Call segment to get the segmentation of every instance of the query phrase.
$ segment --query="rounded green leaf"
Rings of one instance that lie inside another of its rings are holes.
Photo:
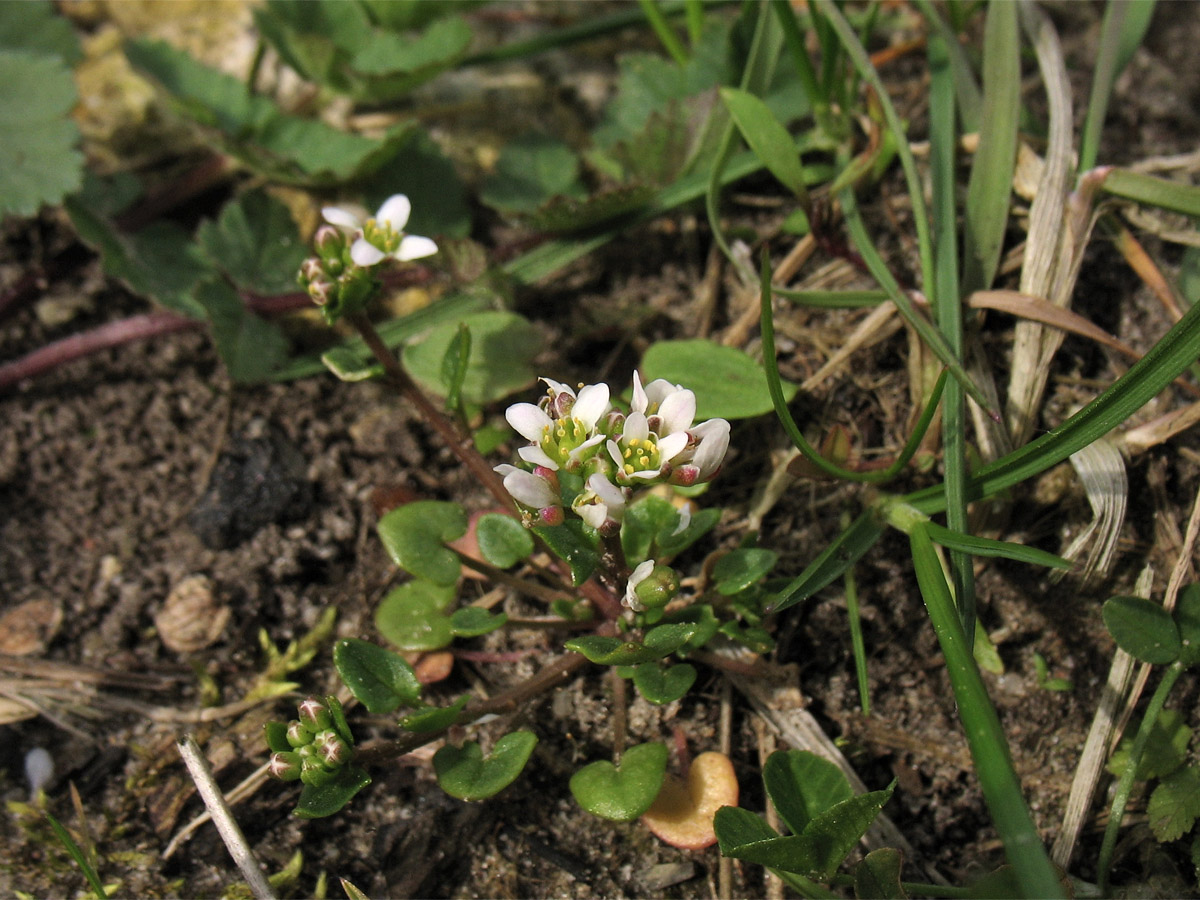
[[[264,725],[264,736],[269,749],[273,752],[289,752],[294,749],[287,740],[287,723],[272,720]]]
[[[599,562],[599,554],[596,548],[597,540],[583,531],[586,527],[582,521],[575,519],[570,519],[560,525],[535,527],[531,530],[543,540],[552,551],[566,562],[571,569],[573,585],[578,586],[588,579],[594,572]]]
[[[439,585],[453,585],[458,579],[461,567],[458,557],[443,544],[455,540],[465,534],[468,524],[465,512],[459,504],[439,501],[418,501],[393,509],[382,517],[377,526],[378,532],[388,554],[397,565],[414,575]]]
[[[853,790],[846,776],[836,764],[808,751],[776,751],[767,760],[763,768],[764,785],[780,816],[794,834],[801,834],[811,820],[837,804],[853,796]]]
[[[594,762],[580,769],[570,780],[570,791],[583,809],[602,818],[620,822],[632,821],[644,813],[653,803],[662,785],[668,754],[667,745],[659,743],[645,743],[626,750],[619,767],[605,760]]]
[[[404,365],[419,383],[440,396],[447,396],[452,388],[442,378],[442,362],[449,347],[459,333],[460,324],[467,324],[471,335],[471,355],[461,384],[461,398],[466,403],[482,405],[501,399],[529,385],[536,377],[530,363],[542,347],[541,332],[523,316],[506,311],[488,311],[469,315],[460,321],[447,322],[435,327],[421,341],[406,345],[403,354]]]
[[[658,342],[650,347],[643,357],[641,369],[644,382],[663,378],[674,384],[680,384],[694,392],[697,400],[697,420],[719,417],[731,420],[753,417],[771,412],[773,408],[764,371],[760,364],[736,348],[721,346],[706,339]],[[795,395],[796,385],[784,381],[783,385],[785,399],[789,400]]]
[[[740,548],[732,551],[719,559],[713,569],[713,579],[719,593],[727,596],[743,591],[768,573],[773,567],[778,558],[778,554],[770,550],[759,548]]]
[[[1121,648],[1140,661],[1158,665],[1168,664],[1179,658],[1182,649],[1179,631],[1171,615],[1159,605],[1145,598],[1130,596],[1115,596],[1105,602],[1102,612],[1105,625]]]
[[[659,705],[665,704],[681,698],[690,688],[698,675],[694,667],[685,663],[664,668],[657,663],[651,662],[637,666],[633,674],[633,681],[641,695],[650,702]]]
[[[501,569],[506,569],[531,555],[534,548],[533,538],[522,524],[508,515],[489,513],[480,517],[476,524],[477,539],[480,551],[488,562]]]
[[[615,637],[596,635],[588,635],[568,640],[564,645],[566,649],[581,653],[591,662],[601,665],[633,666],[663,658],[683,646],[699,630],[699,626],[691,623],[681,623],[655,627],[647,632],[643,642],[621,640]]]
[[[340,811],[360,790],[371,782],[371,778],[364,769],[355,765],[348,765],[338,770],[333,778],[321,786],[305,785],[293,814],[299,817],[309,819],[325,817]]]
[[[485,758],[478,742],[468,742],[459,747],[447,745],[438,750],[433,761],[439,784],[450,795],[466,801],[477,801],[493,796],[513,782],[525,766],[538,740],[532,732],[518,731],[504,736],[497,741],[490,755]]]
[[[761,99],[751,93],[731,87],[721,87],[720,95],[747,144],[783,186],[800,198],[807,198],[803,168],[795,142],[784,127]]]
[[[443,586],[420,578],[402,585],[389,592],[376,610],[375,619],[376,627],[387,640],[402,650],[435,650],[446,646],[452,641],[454,634],[450,617],[444,613],[446,608],[454,599],[456,591],[453,586]]]
[[[343,681],[359,701],[373,714],[388,713],[400,706],[415,704],[420,697],[421,685],[411,667],[404,659],[394,652],[366,641],[354,638],[348,638],[336,642],[333,652],[334,663]]]
[[[464,695],[448,707],[426,707],[416,711],[402,718],[399,724],[408,730],[419,733],[428,733],[442,730],[454,724],[470,699],[470,695]]]
[[[502,627],[507,621],[507,615],[503,613],[494,614],[479,606],[469,606],[456,610],[450,617],[451,628],[454,636],[468,638],[483,635]]]
[[[1200,662],[1200,584],[1193,583],[1184,588],[1179,595],[1175,616],[1181,640],[1181,650],[1180,659],[1186,665],[1190,666]]]

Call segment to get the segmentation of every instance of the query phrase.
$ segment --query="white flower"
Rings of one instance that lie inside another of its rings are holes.
[[[627,498],[626,490],[614,485],[601,473],[591,475],[586,483],[587,489],[578,496],[572,505],[572,509],[589,525],[599,530],[606,524],[614,528],[622,521]]]
[[[641,602],[636,593],[636,586],[652,574],[656,563],[652,560],[646,560],[638,565],[630,575],[622,603],[627,607],[636,612],[644,611],[646,607]]]
[[[660,435],[687,431],[691,426],[696,410],[696,400],[694,392],[672,384],[664,379],[657,379],[642,388],[639,374],[635,369],[633,395],[631,407],[634,412],[646,414],[650,429]]]
[[[578,395],[567,386],[543,377],[549,387],[548,400],[543,401],[545,407],[528,403],[517,403],[505,410],[506,421],[531,444],[517,451],[524,461],[556,471],[561,467],[576,472],[604,441],[604,435],[597,432],[597,424],[609,408],[609,387],[604,384],[589,385],[581,388]]]
[[[710,480],[718,471],[725,457],[729,443],[730,423],[722,418],[713,418],[689,430],[689,445],[680,456],[671,477],[672,482],[686,486]]]
[[[503,476],[504,487],[514,499],[524,506],[539,510],[560,506],[560,498],[546,479],[511,465],[505,464],[495,467],[494,471]]]
[[[402,261],[415,260],[435,254],[438,250],[436,243],[427,237],[405,234],[404,230],[411,213],[411,203],[405,194],[396,194],[386,200],[372,219],[361,207],[354,206],[338,207],[334,206],[324,207],[321,213],[328,223],[357,236],[350,248],[351,259],[359,266],[370,267],[389,257]]]

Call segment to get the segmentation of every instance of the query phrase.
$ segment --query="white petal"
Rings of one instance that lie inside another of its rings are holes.
[[[531,473],[519,469],[515,469],[504,476],[503,482],[506,489],[518,502],[526,506],[538,509],[559,505],[559,499],[545,480]]]
[[[639,583],[650,575],[654,567],[654,560],[647,560],[638,565],[631,574],[627,586],[623,600],[624,605],[635,611],[641,611],[645,608],[636,595],[636,587]]]
[[[683,389],[679,385],[675,385],[664,379],[656,379],[645,386],[645,392],[648,400],[649,408],[657,410],[668,396],[675,391]]]
[[[552,421],[548,415],[537,406],[527,403],[520,403],[512,405],[506,410],[505,417],[511,427],[528,440],[534,443],[539,443],[544,435],[545,428],[552,426]]]
[[[645,391],[641,383],[639,374],[636,369],[633,374],[633,389],[631,409],[638,412],[645,413],[647,409],[648,399]]]
[[[589,526],[596,529],[600,529],[609,518],[606,506],[602,503],[585,503],[580,505],[574,510]]]
[[[384,253],[363,238],[359,238],[352,244],[350,254],[353,261],[359,266],[368,267],[375,265],[386,257]]]
[[[659,477],[661,473],[660,469],[656,468],[632,472],[627,477],[631,480],[645,481],[649,482]]]
[[[559,467],[558,463],[551,458],[540,446],[533,444],[518,449],[518,454],[523,461],[544,467],[553,471],[557,471]]]
[[[624,460],[622,459],[619,444],[613,440],[607,440],[606,447],[610,456],[616,465],[619,471],[624,469]]]
[[[609,506],[616,507],[625,507],[625,493],[622,489],[611,482],[603,475],[595,472],[588,480],[587,487]]]
[[[551,393],[555,395],[560,394],[567,394],[572,397],[576,396],[575,391],[565,384],[546,377],[541,377],[539,380],[543,381],[550,389]]]
[[[601,416],[609,409],[609,386],[602,383],[588,386],[581,389],[572,410],[571,415],[582,422],[589,431],[593,429]]]
[[[686,530],[690,524],[692,517],[690,502],[686,502],[678,509],[679,517],[679,523],[672,533],[672,536],[678,535]]]
[[[583,443],[569,453],[569,460],[574,461],[582,459],[591,449],[605,439],[604,434],[596,434],[589,438]]]
[[[686,431],[691,427],[696,411],[696,399],[693,391],[685,390],[674,391],[665,398],[658,410],[658,414],[662,421],[661,433],[667,434]]]
[[[670,462],[684,450],[689,440],[688,433],[680,431],[668,435],[658,441],[658,446],[662,462]]]
[[[402,239],[398,248],[393,255],[397,259],[401,261],[407,261],[424,258],[438,253],[437,244],[430,238],[414,235],[406,235]]]
[[[390,225],[395,232],[402,232],[411,214],[411,203],[405,194],[397,194],[388,198],[380,207],[375,217],[379,223]]]
[[[711,476],[722,463],[727,451],[729,443],[730,425],[725,419],[711,419],[692,431],[693,436],[699,435],[701,439],[691,461],[700,469],[700,480],[705,480]]]
[[[365,210],[361,216],[356,214],[355,210],[349,207],[326,206],[322,208],[322,215],[326,222],[338,227],[353,231],[360,228],[365,217]]]
[[[643,413],[634,411],[629,414],[626,419],[623,428],[622,439],[627,443],[633,439],[644,440],[649,436],[649,430],[646,416]]]

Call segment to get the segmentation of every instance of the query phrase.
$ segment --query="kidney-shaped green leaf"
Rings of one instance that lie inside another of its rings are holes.
[[[494,513],[489,513],[480,517],[476,524],[476,533],[480,551],[488,562],[501,569],[506,569],[532,554],[534,547],[533,540],[527,529],[511,516]]]
[[[1104,603],[1102,613],[1105,624],[1119,646],[1133,657],[1143,662],[1159,665],[1171,663],[1179,657],[1182,649],[1179,631],[1171,615],[1158,604],[1146,598],[1131,596],[1114,596]]]
[[[637,666],[633,674],[633,680],[639,692],[649,702],[659,705],[665,704],[681,698],[691,687],[697,676],[696,668],[688,664],[682,664],[664,667],[655,662],[648,662]]]
[[[500,738],[485,759],[478,742],[468,742],[459,747],[444,745],[434,756],[433,762],[439,784],[450,795],[466,801],[477,801],[493,796],[513,782],[523,769],[537,742],[537,736],[527,731],[515,731]]]
[[[450,616],[445,613],[446,607],[455,599],[455,587],[442,586],[423,579],[417,579],[392,589],[376,610],[375,623],[380,633],[390,642],[402,650],[436,650],[448,645],[455,636]]]
[[[772,412],[773,406],[762,366],[740,350],[702,339],[656,342],[643,355],[641,370],[644,382],[660,378],[692,390],[697,396],[697,420],[719,417],[732,420],[752,417]],[[796,385],[784,381],[783,385],[785,399],[789,400],[795,395]]]
[[[406,504],[390,511],[381,518],[377,526],[378,533],[389,555],[397,565],[416,576],[439,585],[453,585],[459,577],[461,565],[455,553],[445,547],[445,543],[461,537],[467,531],[467,517],[462,507],[455,503],[439,501],[418,501]]]
[[[569,781],[570,790],[581,807],[594,815],[614,821],[627,822],[638,818],[652,805],[662,785],[668,754],[666,745],[659,743],[648,743],[635,746],[626,751],[619,767],[605,760],[596,761],[577,771]]]

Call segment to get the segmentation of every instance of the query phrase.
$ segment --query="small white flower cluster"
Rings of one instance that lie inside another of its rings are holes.
[[[560,524],[564,517],[557,474],[560,470],[578,474],[584,479],[584,489],[572,502],[572,510],[593,528],[613,534],[619,526],[633,488],[668,483],[687,486],[707,482],[717,474],[728,448],[730,425],[718,417],[693,426],[697,400],[693,392],[659,378],[644,387],[635,370],[632,403],[628,415],[612,408],[607,384],[581,386],[578,393],[562,383],[544,377],[548,394],[537,405],[519,402],[505,412],[509,424],[530,442],[517,452],[532,472],[509,464],[495,467],[510,494],[525,508],[534,511],[539,524]]]
[[[390,257],[400,261],[409,261],[433,255],[438,251],[436,243],[428,237],[405,234],[404,229],[411,214],[411,203],[405,194],[396,194],[386,200],[373,217],[369,217],[366,211],[356,206],[330,206],[322,208],[322,217],[329,223],[354,239],[350,249],[350,257],[357,266],[368,268]]]

